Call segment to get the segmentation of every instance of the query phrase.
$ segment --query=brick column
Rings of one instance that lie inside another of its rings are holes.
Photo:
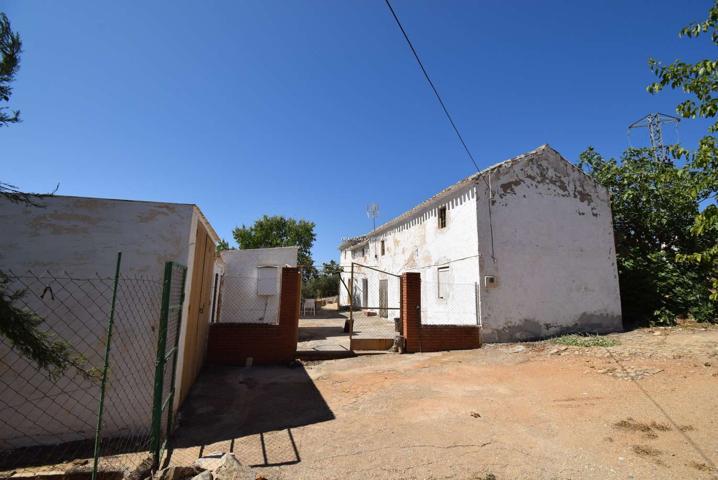
[[[406,342],[406,352],[417,352],[421,351],[421,313],[420,309],[421,297],[421,282],[420,273],[416,272],[408,272],[401,275],[401,317],[404,335]]]

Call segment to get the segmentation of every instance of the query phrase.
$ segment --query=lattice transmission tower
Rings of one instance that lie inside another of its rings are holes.
[[[639,128],[647,128],[648,130],[651,146],[654,152],[655,157],[657,161],[665,162],[669,162],[668,147],[664,145],[663,134],[663,125],[668,124],[672,124],[676,125],[680,122],[680,118],[661,113],[651,113],[634,122],[628,126],[628,135],[630,139],[631,130]]]

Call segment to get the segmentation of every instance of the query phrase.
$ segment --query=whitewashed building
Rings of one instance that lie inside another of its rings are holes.
[[[281,268],[287,266],[296,267],[299,247],[286,247],[264,248],[236,250],[226,250],[220,253],[224,268],[221,284],[220,310],[217,317],[219,322],[224,323],[278,324],[279,304],[281,288]]]
[[[45,319],[41,327],[55,338],[64,340],[93,367],[102,367],[110,302],[118,252],[122,253],[110,363],[112,376],[108,382],[107,397],[108,409],[103,434],[123,437],[145,435],[151,422],[156,354],[165,262],[175,262],[186,267],[185,289],[174,294],[185,296],[180,315],[173,412],[178,410],[204,363],[210,319],[214,312],[213,280],[222,270],[215,251],[219,238],[196,204],[186,204],[62,196],[47,196],[35,200],[37,207],[0,198],[0,271],[10,275],[9,291],[26,290],[19,306],[36,312]],[[36,369],[33,362],[13,349],[9,342],[0,336],[0,453],[18,447],[53,444],[93,438],[95,433],[95,412],[99,389],[96,379],[83,377],[71,369],[57,381]],[[173,345],[176,338],[168,338],[168,344]]]
[[[392,276],[357,264],[391,273],[420,272],[422,281],[421,320],[423,324],[480,325],[482,340],[486,342],[514,341],[539,338],[569,332],[608,332],[622,329],[621,313],[610,200],[607,190],[548,146],[544,146],[493,166],[460,181],[366,235],[345,240],[340,246],[340,263],[344,268],[340,300],[341,305],[349,304],[348,287],[354,291],[354,305],[374,309],[399,305],[399,283]],[[349,285],[352,262],[355,272],[353,285]]]

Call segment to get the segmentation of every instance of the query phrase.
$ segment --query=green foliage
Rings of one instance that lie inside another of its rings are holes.
[[[624,321],[627,325],[653,323],[672,323],[678,315],[690,315],[700,321],[710,321],[716,318],[716,305],[710,301],[709,267],[686,264],[681,258],[704,250],[715,244],[718,236],[714,234],[698,236],[693,234],[694,219],[699,212],[699,202],[695,193],[696,178],[684,169],[671,163],[655,162],[651,149],[628,149],[619,162],[613,159],[605,159],[591,147],[581,154],[579,166],[600,183],[607,187],[611,196],[618,268]]]
[[[320,298],[334,296],[339,294],[340,273],[344,270],[333,260],[327,263],[323,263],[321,271],[304,282],[301,295],[305,298]]]
[[[678,256],[678,260],[709,269],[713,284],[711,297],[712,301],[718,301],[718,245],[715,240],[718,230],[718,208],[716,204],[716,193],[718,189],[718,150],[714,134],[718,131],[718,120],[709,127],[708,135],[702,138],[696,151],[692,152],[676,147],[674,154],[685,162],[681,174],[692,179],[691,193],[698,202],[702,202],[704,209],[696,214],[691,232],[696,238],[706,238],[703,249],[695,252],[681,252]],[[689,63],[677,60],[667,66],[651,58],[648,63],[659,80],[648,86],[649,93],[657,93],[667,87],[680,90],[692,96],[678,105],[676,110],[683,118],[716,118],[718,111],[718,99],[715,94],[718,89],[718,58],[701,60],[694,63]],[[718,1],[715,1],[704,21],[691,24],[682,29],[680,33],[681,37],[695,38],[708,33],[714,46],[718,46]]]
[[[44,320],[31,312],[17,307],[15,303],[21,299],[25,293],[22,289],[12,292],[8,290],[9,279],[5,273],[0,270],[0,336],[5,337],[18,352],[34,361],[40,369],[46,370],[51,378],[56,378],[63,374],[69,366],[75,366],[88,377],[95,373],[84,369],[85,362],[82,356],[74,352],[70,346],[40,328]],[[12,92],[11,84],[18,70],[22,45],[19,34],[13,32],[7,16],[0,11],[0,102],[9,102]],[[38,207],[42,207],[35,199],[43,196],[23,192],[13,185],[0,181],[0,200],[8,201]],[[0,106],[0,127],[19,122],[19,111],[9,111],[7,107]]]
[[[9,102],[12,92],[11,84],[19,68],[20,55],[22,48],[22,43],[19,34],[12,31],[10,23],[7,17],[4,13],[0,12],[0,102]],[[11,111],[6,107],[0,106],[0,127],[13,123],[20,122],[19,111]]]
[[[220,239],[216,247],[216,252],[219,253],[226,250],[230,250],[231,248],[228,242],[224,239]]]
[[[240,249],[298,246],[298,264],[302,269],[302,275],[305,282],[316,274],[311,255],[311,249],[316,237],[314,231],[315,224],[312,222],[279,216],[265,216],[255,221],[254,225],[248,227],[243,225],[233,230],[233,236]]]
[[[85,361],[83,357],[75,352],[69,345],[41,328],[43,320],[31,311],[17,307],[15,303],[25,295],[25,290],[8,291],[9,280],[6,274],[0,271],[0,334],[8,340],[11,346],[23,355],[33,360],[39,368],[47,371],[51,378],[58,378],[72,365],[87,376],[93,376],[93,373],[85,368]]]
[[[553,343],[562,345],[582,347],[610,347],[618,345],[618,341],[613,338],[591,335],[566,335],[552,339]]]

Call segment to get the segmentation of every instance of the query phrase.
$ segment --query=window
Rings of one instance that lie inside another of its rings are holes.
[[[382,256],[385,255],[385,241],[383,240],[381,240],[381,254]]]
[[[446,227],[447,220],[446,215],[447,211],[446,210],[446,206],[443,206],[438,208],[438,229],[442,229]]]
[[[449,267],[447,266],[438,268],[437,273],[437,292],[438,298],[443,299],[448,298],[448,289]]]

